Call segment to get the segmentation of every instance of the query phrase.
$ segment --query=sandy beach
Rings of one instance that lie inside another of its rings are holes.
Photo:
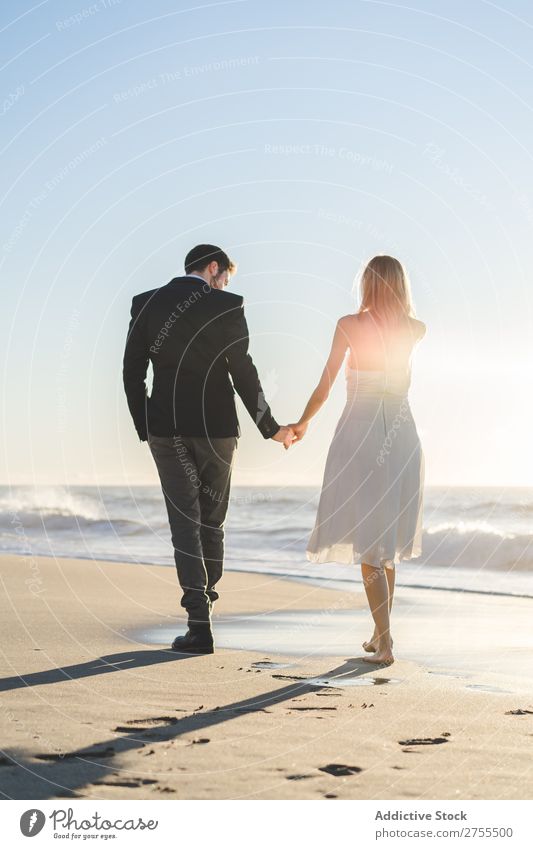
[[[0,792],[7,799],[83,798],[88,799],[530,799],[532,794],[531,741],[533,734],[533,649],[530,632],[532,599],[398,587],[392,621],[396,662],[384,669],[365,662],[361,642],[372,634],[370,618],[361,585],[342,590],[253,573],[225,572],[215,613],[216,654],[189,658],[169,651],[169,638],[185,630],[175,571],[165,566],[6,555],[0,557],[2,580],[2,635]]]

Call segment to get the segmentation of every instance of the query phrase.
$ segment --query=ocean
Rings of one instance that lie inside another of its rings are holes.
[[[21,486],[0,486],[0,550],[29,556],[37,555],[161,564],[174,568],[173,552],[162,493],[159,486]],[[423,552],[419,559],[397,563],[397,585],[533,597],[533,488],[427,487],[425,491]],[[233,487],[226,527],[226,569],[251,571],[346,587],[346,582],[361,582],[360,567],[337,564],[312,564],[305,559],[305,546],[314,522],[320,487]]]

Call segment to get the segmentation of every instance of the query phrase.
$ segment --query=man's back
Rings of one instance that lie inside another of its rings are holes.
[[[279,429],[265,400],[255,367],[248,353],[248,333],[241,296],[213,288],[200,277],[190,275],[175,278],[162,287],[139,294],[132,301],[131,318],[124,358],[123,378],[128,403],[139,437],[146,440],[148,432],[156,436],[170,436],[174,435],[224,437],[239,436],[240,432],[234,400],[234,386],[265,439],[270,437]],[[149,359],[152,363],[154,375],[151,396],[146,400],[145,378]]]
[[[189,653],[212,653],[215,647],[210,621],[212,606],[219,596],[215,588],[223,573],[225,516],[228,508],[233,462],[240,433],[234,398],[236,390],[264,438],[272,438],[288,448],[294,433],[287,427],[279,427],[266,403],[256,369],[248,352],[248,334],[242,297],[222,291],[237,266],[218,246],[202,244],[194,247],[185,258],[185,276],[175,278],[164,286],[139,294],[133,298],[123,364],[123,378],[128,404],[139,438],[147,441],[158,471],[168,514],[178,579],[183,592],[181,603],[188,615],[188,632],[172,641],[172,650]],[[151,360],[154,376],[151,397],[146,397],[146,372]]]

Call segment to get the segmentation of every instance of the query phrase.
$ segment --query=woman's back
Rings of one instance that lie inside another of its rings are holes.
[[[349,344],[350,351],[347,364],[350,368],[363,371],[409,370],[412,351],[417,342],[423,337],[426,329],[424,323],[412,317],[404,317],[394,324],[389,324],[375,318],[369,310],[346,316],[341,319],[343,329]]]
[[[291,426],[299,440],[305,433],[309,421],[323,404],[343,363],[346,367],[346,403],[337,424],[328,452],[315,524],[307,546],[307,558],[313,562],[361,563],[363,580],[376,626],[371,642],[363,644],[366,650],[375,653],[374,662],[386,664],[393,660],[389,618],[390,604],[390,577],[396,561],[418,557],[421,552],[424,455],[408,400],[411,372],[411,355],[416,344],[424,335],[426,325],[414,318],[408,277],[400,261],[387,255],[377,255],[368,262],[361,276],[361,305],[358,313],[344,316],[337,322],[329,356],[321,377],[298,422]]]
[[[336,427],[328,453],[315,527],[308,544],[307,557],[314,562],[362,563],[379,568],[396,560],[419,556],[421,546],[422,520],[422,488],[424,469],[423,453],[408,399],[410,379],[410,359],[414,347],[425,331],[423,323],[406,316],[393,325],[376,321],[368,311],[341,318],[344,351],[349,344],[350,352],[347,361],[347,400]]]

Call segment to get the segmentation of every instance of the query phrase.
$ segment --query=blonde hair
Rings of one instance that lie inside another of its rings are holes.
[[[412,301],[410,282],[407,273],[400,261],[393,257],[386,255],[376,255],[368,262],[361,275],[360,290],[361,303],[358,312],[370,312],[374,318],[389,323],[395,323],[403,317],[416,317]]]

